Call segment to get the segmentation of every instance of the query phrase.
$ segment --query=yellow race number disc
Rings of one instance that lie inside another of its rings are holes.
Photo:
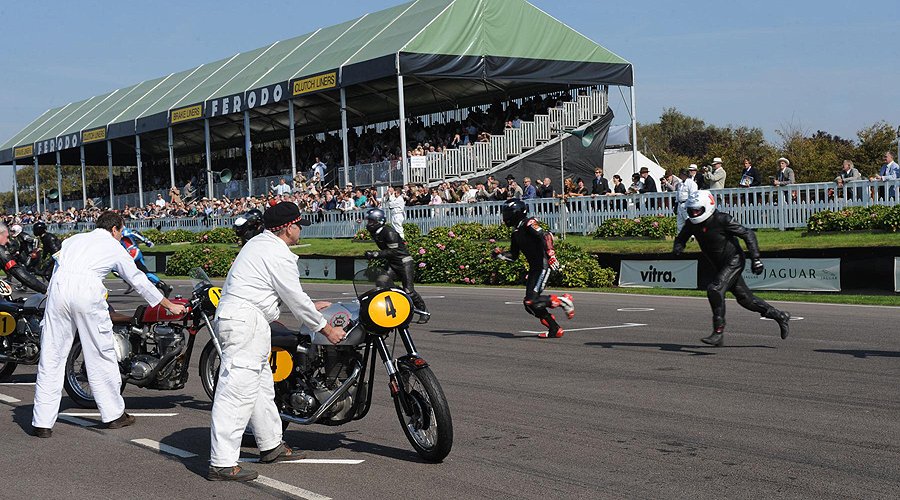
[[[16,321],[14,317],[9,313],[5,312],[0,312],[0,336],[6,336],[10,334],[15,331],[16,327]]]
[[[222,292],[221,287],[211,287],[208,291],[208,297],[213,306],[217,308]]]
[[[273,347],[268,360],[270,366],[273,374],[273,381],[278,382],[285,380],[291,373],[293,369],[293,363],[290,353],[281,347]]]
[[[368,308],[368,314],[371,321],[376,325],[383,328],[394,328],[406,322],[411,313],[410,302],[403,294],[391,290],[387,290],[377,294],[369,303]]]

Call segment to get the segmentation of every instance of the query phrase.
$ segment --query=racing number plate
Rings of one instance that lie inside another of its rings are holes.
[[[0,336],[6,336],[10,334],[15,331],[16,327],[16,321],[14,317],[9,313],[5,312],[0,312]]]
[[[215,307],[217,307],[221,296],[222,291],[220,287],[211,287],[208,291],[208,297],[211,303]]]
[[[383,328],[394,328],[402,324],[407,321],[411,314],[410,302],[403,294],[391,290],[387,290],[377,294],[369,303],[368,308],[368,313],[369,317],[374,324]]]

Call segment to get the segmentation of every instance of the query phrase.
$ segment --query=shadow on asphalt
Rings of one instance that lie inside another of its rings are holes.
[[[152,390],[146,390],[145,395],[137,396],[129,395],[125,395],[126,405],[127,408],[133,410],[161,410],[172,409],[180,407],[210,412],[212,408],[212,402],[204,398],[198,399],[182,394],[173,394],[162,396],[168,392]]]
[[[163,455],[182,464],[190,472],[205,479],[209,471],[209,457],[210,431],[209,427],[195,427],[179,430],[161,439],[161,443],[177,448],[183,448],[185,443],[193,443],[192,451],[198,455],[195,457],[184,459],[177,458],[167,455]],[[198,444],[202,448],[194,449]]]
[[[32,435],[33,432],[31,423],[33,412],[33,405],[24,405],[16,406],[13,411],[13,422],[21,428],[25,434]]]
[[[299,426],[292,425],[284,432],[284,440],[293,446],[297,446],[304,450],[315,452],[340,451],[345,450],[360,453],[365,453],[403,461],[419,463],[427,463],[412,448],[404,449],[381,445],[355,439],[351,435],[356,431],[342,432],[315,432],[299,430]],[[404,434],[397,421],[393,429],[399,434]],[[315,456],[309,458],[321,458]]]
[[[525,334],[517,335],[512,333],[506,332],[480,331],[472,330],[431,330],[431,332],[450,336],[457,335],[486,336],[507,339],[516,339],[535,338],[537,334]]]
[[[841,354],[848,355],[858,358],[865,359],[871,357],[877,357],[900,358],[900,351],[890,351],[868,350],[862,349],[858,350],[854,349],[848,349],[844,350],[840,349],[818,349],[813,352]]]
[[[587,346],[598,346],[604,348],[631,347],[638,347],[655,348],[665,352],[685,353],[695,356],[714,355],[716,352],[700,351],[694,349],[723,349],[746,348],[775,349],[771,346],[761,345],[754,345],[724,346],[716,348],[702,345],[688,345],[668,343],[649,343],[627,342],[590,342],[583,344]]]

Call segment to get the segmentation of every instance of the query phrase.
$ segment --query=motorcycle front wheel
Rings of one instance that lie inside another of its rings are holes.
[[[201,354],[199,362],[199,375],[203,388],[210,400],[214,400],[215,389],[218,379],[220,364],[220,358],[211,339],[204,347]]]
[[[11,376],[17,367],[17,363],[13,362],[0,362],[0,382],[4,381]]]
[[[414,369],[400,364],[397,376],[401,379],[403,389],[410,408],[408,412],[404,409],[399,397],[394,398],[395,408],[402,427],[406,436],[418,454],[429,462],[441,462],[451,451],[453,436],[452,421],[448,404],[438,380],[429,367]]]
[[[64,386],[66,392],[73,401],[79,406],[85,408],[98,408],[91,389],[88,378],[87,367],[84,359],[82,347],[79,340],[75,340],[66,361],[65,369]],[[123,379],[120,388],[120,393],[124,392],[125,383]]]

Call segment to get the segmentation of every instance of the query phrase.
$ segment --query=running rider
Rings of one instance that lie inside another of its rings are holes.
[[[157,276],[149,271],[144,261],[142,252],[139,247],[139,243],[144,243],[150,248],[154,247],[154,243],[145,237],[140,232],[125,227],[122,232],[121,244],[127,251],[134,260],[137,268],[146,274],[148,279],[163,293],[165,297],[169,296],[172,290],[171,286],[167,284]],[[127,294],[134,290],[129,284],[129,288],[125,293]]]

